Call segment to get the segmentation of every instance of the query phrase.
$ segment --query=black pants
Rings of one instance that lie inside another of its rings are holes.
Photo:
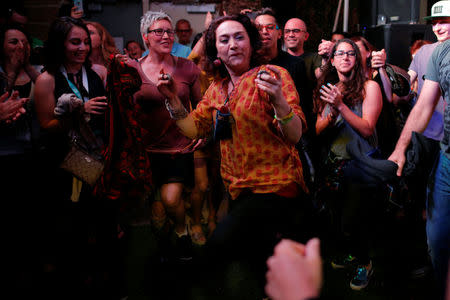
[[[273,252],[273,248],[281,238],[291,238],[291,232],[295,230],[294,226],[299,204],[303,200],[296,198],[287,198],[274,194],[260,194],[246,193],[241,195],[236,199],[231,201],[229,213],[225,219],[217,225],[212,237],[208,241],[206,251],[206,267],[213,265],[216,270],[226,272],[230,270],[230,265],[239,262],[250,268],[250,277],[253,277],[261,293],[265,284],[266,260]],[[234,299],[243,299],[254,296],[233,294]],[[206,269],[206,275],[210,274],[211,267]]]

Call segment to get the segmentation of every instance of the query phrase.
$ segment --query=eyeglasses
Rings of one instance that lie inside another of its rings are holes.
[[[176,32],[179,33],[187,33],[191,32],[192,29],[177,29]]]
[[[264,25],[260,24],[261,25],[257,25],[257,28],[259,32],[263,31],[263,29],[266,29],[266,31],[272,31],[276,29],[277,30],[279,29],[278,25],[272,24],[268,24]]]
[[[174,35],[174,31],[170,29],[165,30],[160,28],[158,29],[148,30],[148,33],[152,32],[157,36],[161,37],[165,34],[163,33],[168,33],[166,34],[170,37],[173,37]]]
[[[293,33],[295,34],[299,34],[301,32],[305,32],[305,33],[308,31],[301,29],[284,29],[284,33],[287,34]]]
[[[334,52],[334,57],[341,57],[345,55],[346,55],[350,57],[355,57],[356,55],[356,51],[352,50],[346,51],[340,50],[338,50]]]

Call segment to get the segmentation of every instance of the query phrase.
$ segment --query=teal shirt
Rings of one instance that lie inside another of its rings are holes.
[[[186,58],[188,57],[191,51],[191,48],[180,44],[176,42],[174,42],[171,53],[174,56]],[[149,50],[146,50],[142,55],[142,57],[144,57],[149,54]]]

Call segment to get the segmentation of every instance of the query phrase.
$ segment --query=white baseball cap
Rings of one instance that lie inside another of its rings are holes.
[[[431,16],[428,16],[423,19],[427,20],[430,20],[434,18],[445,17],[450,17],[450,1],[446,0],[444,1],[439,1],[434,4],[431,9]]]

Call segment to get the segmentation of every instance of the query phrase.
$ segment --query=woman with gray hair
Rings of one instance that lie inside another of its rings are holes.
[[[174,41],[174,32],[171,18],[164,12],[149,11],[142,17],[140,29],[145,46],[149,50],[149,54],[138,61],[126,56],[121,57],[127,65],[136,69],[142,83],[139,89],[133,96],[136,107],[140,112],[138,121],[144,132],[142,140],[148,154],[155,188],[160,190],[162,203],[169,214],[174,220],[174,231],[176,239],[176,249],[180,250],[177,256],[184,259],[190,258],[188,251],[191,242],[186,230],[184,204],[182,196],[185,185],[193,185],[193,152],[196,148],[197,142],[184,136],[166,109],[166,98],[158,89],[158,80],[160,76],[173,79],[173,83],[176,87],[177,94],[186,108],[194,107],[201,99],[199,80],[200,71],[194,63],[183,58],[172,56],[171,52]]]

